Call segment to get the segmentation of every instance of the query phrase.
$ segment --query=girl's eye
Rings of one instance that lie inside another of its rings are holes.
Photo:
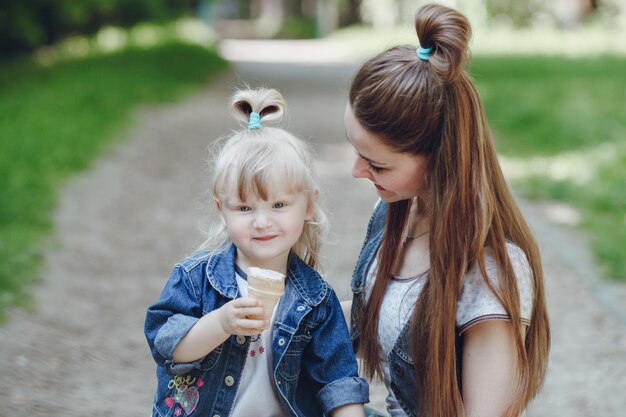
[[[251,208],[248,206],[239,206],[238,209],[238,211],[242,212],[246,212],[251,211]]]
[[[285,203],[281,202],[276,202],[278,203],[274,203],[273,207],[277,209],[283,208],[285,207]]]

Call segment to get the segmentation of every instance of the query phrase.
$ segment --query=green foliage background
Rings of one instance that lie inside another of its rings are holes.
[[[513,176],[511,184],[526,197],[567,203],[579,212],[581,225],[589,231],[592,250],[604,268],[607,276],[626,282],[626,113],[624,105],[626,98],[626,57],[604,56],[587,58],[539,57],[483,57],[475,57],[471,70],[486,108],[488,118],[496,140],[498,151],[505,159],[514,160],[523,170],[522,175]]]
[[[88,168],[92,160],[110,145],[117,132],[126,126],[132,109],[140,104],[171,101],[207,82],[227,65],[215,52],[202,47],[179,43],[172,43],[148,49],[131,48],[111,55],[100,55],[80,60],[66,61],[51,67],[42,67],[30,60],[13,61],[0,67],[0,174],[0,288],[0,314],[7,305],[24,303],[28,299],[25,285],[39,276],[39,258],[51,226],[50,214],[55,204],[57,189],[73,173]]]
[[[179,17],[194,10],[195,0],[3,0],[0,4],[0,57],[33,50],[37,47],[46,44],[52,44],[65,36],[72,34],[93,34],[104,25],[115,25],[125,27],[144,21],[163,21]]]

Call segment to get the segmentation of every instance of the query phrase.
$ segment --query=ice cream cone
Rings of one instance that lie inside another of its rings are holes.
[[[248,296],[256,299],[262,302],[264,313],[264,317],[254,317],[252,318],[269,320],[270,319],[275,306],[278,302],[280,298],[284,293],[285,280],[285,276],[281,273],[271,270],[254,267],[249,267],[247,272],[248,292]]]

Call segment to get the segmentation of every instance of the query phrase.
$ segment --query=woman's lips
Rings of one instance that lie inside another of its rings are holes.
[[[382,187],[377,184],[374,184],[377,189],[381,191],[386,191],[386,189]]]

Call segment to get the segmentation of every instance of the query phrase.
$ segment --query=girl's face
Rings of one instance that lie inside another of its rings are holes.
[[[356,151],[356,158],[352,170],[352,176],[356,178],[365,178],[370,180],[374,185],[380,198],[389,203],[409,199],[423,192],[427,160],[426,156],[397,152],[392,148],[384,143],[375,135],[369,132],[358,122],[349,104],[348,104],[345,111],[344,120],[347,138]]]
[[[304,192],[282,192],[274,195],[267,200],[262,199],[253,193],[249,193],[246,201],[241,201],[235,192],[221,200],[216,200],[217,208],[220,214],[221,219],[237,249],[237,261],[242,268],[246,268],[250,266],[272,269],[280,272],[284,272],[290,250],[298,241],[302,233],[305,221],[311,219],[313,215]]]

